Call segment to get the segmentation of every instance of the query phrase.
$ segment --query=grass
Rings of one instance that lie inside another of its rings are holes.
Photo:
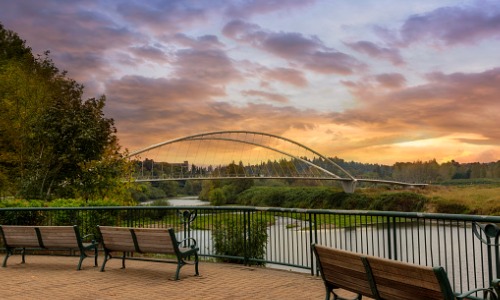
[[[428,212],[455,213],[462,213],[484,215],[500,215],[500,186],[492,185],[471,185],[467,186],[437,186],[429,187],[421,191],[420,192],[430,199],[425,210]]]

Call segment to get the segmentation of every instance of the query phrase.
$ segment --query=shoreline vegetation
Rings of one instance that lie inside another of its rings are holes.
[[[500,183],[488,183],[490,184],[436,185],[432,185],[425,188],[403,189],[390,189],[384,186],[378,187],[360,188],[353,194],[344,193],[340,188],[324,186],[271,186],[252,186],[229,198],[224,198],[223,194],[210,192],[200,195],[200,200],[206,200],[215,206],[228,206],[232,205],[313,209],[371,210],[460,214],[485,215],[500,215]],[[57,199],[50,201],[6,198],[0,200],[0,208],[9,207],[73,207],[96,206],[134,206],[141,201],[126,203],[112,199],[88,201],[81,199]],[[151,206],[165,206],[169,204],[164,198],[151,201]]]
[[[231,205],[242,205],[325,209],[370,210],[439,213],[485,215],[500,215],[500,186],[475,186],[429,186],[423,189],[401,190],[389,190],[382,188],[374,188],[360,189],[352,194],[347,194],[338,189],[323,187],[289,187],[281,188],[253,187],[238,195],[235,201],[218,204]]]

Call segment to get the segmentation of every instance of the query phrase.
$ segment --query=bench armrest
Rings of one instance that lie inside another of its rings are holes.
[[[187,238],[180,241],[177,241],[178,245],[179,245],[188,241],[192,241],[192,243],[187,243],[189,244],[191,248],[195,248],[197,245],[197,243],[195,239],[193,238]]]
[[[473,297],[473,299],[483,299],[494,300],[498,300],[498,298],[493,289],[493,287],[489,287],[491,288],[480,288],[465,292],[456,296],[457,299],[470,299],[471,295],[482,291],[482,292],[486,293],[484,294],[485,298],[479,298]]]
[[[94,244],[98,243],[98,242],[95,235],[93,234],[88,234],[82,237],[81,238],[82,243],[84,241],[89,237],[94,237],[91,239],[91,243]]]
[[[496,292],[497,296],[497,298],[500,298],[500,278],[499,278],[492,280],[492,286]]]

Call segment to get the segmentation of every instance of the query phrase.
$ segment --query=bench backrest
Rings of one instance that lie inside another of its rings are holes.
[[[369,266],[368,270],[371,274],[380,299],[392,299],[397,300],[412,299],[429,299],[450,300],[455,299],[449,280],[445,271],[442,267],[429,267],[423,266],[370,256],[365,257]]]
[[[27,248],[31,247],[36,248],[46,248],[55,249],[59,248],[63,249],[68,248],[79,248],[80,236],[77,226],[29,226],[7,225],[1,225],[0,228],[6,246],[16,248]]]
[[[172,237],[172,229],[158,228],[139,228],[123,227],[97,226],[102,237],[103,246],[110,251],[115,251],[132,252],[176,254],[177,250],[175,243],[175,236]]]
[[[364,295],[373,298],[372,290],[367,276],[363,262],[360,255],[355,253],[319,245],[313,245],[312,247],[317,259],[322,277],[325,283],[334,289],[339,288]]]
[[[80,239],[79,237],[78,230],[75,226],[40,226],[36,228],[40,233],[41,238],[42,242],[44,248],[56,249],[57,248],[78,248],[79,244],[78,243]]]
[[[26,247],[40,247],[39,240],[34,226],[27,226],[5,225],[1,225],[0,228],[4,242],[7,247],[19,248]]]
[[[169,253],[174,254],[175,252],[174,245],[168,229],[150,228],[147,229],[143,228],[135,228],[133,231],[135,234],[139,248],[140,248],[140,252],[165,253]]]
[[[98,226],[98,229],[102,238],[103,246],[107,249],[111,251],[117,251],[132,252],[136,251],[130,229],[131,228],[122,227]]]

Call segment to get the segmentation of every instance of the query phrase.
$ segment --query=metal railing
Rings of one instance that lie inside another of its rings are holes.
[[[192,237],[197,240],[201,256],[207,259],[238,260],[247,264],[265,264],[275,267],[295,269],[317,274],[317,266],[311,251],[311,243],[428,266],[443,266],[457,292],[489,286],[492,279],[500,277],[499,239],[500,231],[496,224],[500,224],[500,217],[490,216],[364,211],[320,210],[251,207],[177,206],[173,207],[140,206],[136,207],[37,208],[0,208],[0,224],[27,225],[79,225],[83,235],[96,232],[96,225],[105,225],[135,227],[174,227],[180,238]],[[220,243],[232,243],[229,250],[221,250]],[[255,251],[264,236],[263,251]],[[230,234],[216,234],[225,228]],[[254,224],[265,224],[259,227]]]

